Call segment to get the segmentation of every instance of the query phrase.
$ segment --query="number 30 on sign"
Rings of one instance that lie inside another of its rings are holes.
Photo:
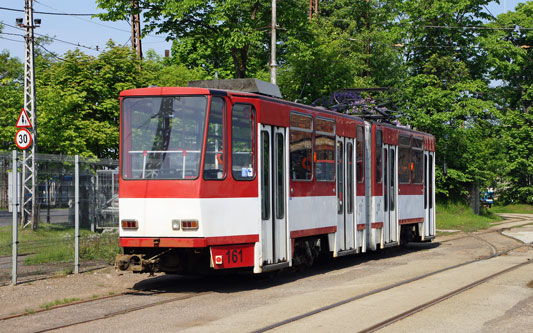
[[[30,133],[27,129],[23,128],[16,133],[15,140],[17,147],[23,150],[27,149],[31,144],[31,135]]]

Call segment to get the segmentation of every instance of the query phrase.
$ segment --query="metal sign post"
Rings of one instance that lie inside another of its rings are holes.
[[[11,191],[12,190],[11,196],[12,210],[13,217],[12,220],[12,237],[13,241],[12,248],[12,284],[15,285],[17,284],[17,274],[18,266],[17,268],[18,246],[18,227],[17,218],[18,204],[17,191],[18,187],[17,162],[17,152],[13,151],[12,183]]]
[[[75,262],[74,273],[77,274],[79,273],[79,240],[80,236],[79,229],[79,204],[80,200],[79,191],[79,155],[75,155]]]
[[[17,127],[28,127],[30,135],[31,143],[26,148],[23,158],[22,201],[22,223],[24,227],[32,225],[33,230],[37,230],[38,226],[38,202],[36,198],[37,174],[36,162],[37,150],[37,128],[35,102],[35,85],[34,62],[34,28],[40,24],[40,20],[33,20],[33,0],[25,0],[25,17],[24,24],[17,24],[26,29],[25,41],[26,43],[25,62],[24,85],[24,108],[23,112],[27,112],[21,117],[30,119],[21,120],[20,115],[17,124],[18,126],[21,121],[23,126]],[[22,133],[21,140],[27,139],[27,133]],[[21,146],[25,146],[24,141]]]

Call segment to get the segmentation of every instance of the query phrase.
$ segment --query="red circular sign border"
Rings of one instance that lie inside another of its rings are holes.
[[[30,132],[25,128],[22,128],[18,130],[15,136],[15,143],[19,149],[24,150],[30,147],[32,143],[32,136]],[[17,139],[17,137],[21,131],[22,133],[23,131],[27,132],[29,136],[30,139],[29,140],[28,146],[27,146],[24,148],[19,145]]]

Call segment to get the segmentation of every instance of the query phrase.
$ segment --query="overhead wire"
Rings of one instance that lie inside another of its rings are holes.
[[[75,18],[82,21],[89,22],[89,23],[97,25],[111,29],[124,32],[131,33],[131,30],[128,30],[114,27],[97,22],[90,20],[84,19],[80,17],[73,17]],[[50,9],[55,10],[60,13],[64,13],[60,10],[58,9],[45,4],[40,1],[35,0],[35,2],[42,6],[43,6]],[[165,37],[149,34],[145,36],[147,36],[155,38],[166,39]],[[65,13],[65,14],[69,14],[67,13]]]
[[[0,32],[0,34],[2,34],[14,36],[20,36],[24,37],[24,35],[22,34],[9,33],[5,32]]]
[[[421,25],[417,27],[420,27],[425,28],[446,29],[453,29],[474,30],[525,30],[530,31],[528,30],[533,30],[533,28],[528,28],[519,26],[509,27],[497,27],[475,26],[451,26],[429,25]]]
[[[497,20],[497,19],[495,15],[493,15],[493,14],[488,8],[486,5],[483,5],[483,6],[492,17],[496,22]]]
[[[39,45],[37,46],[41,48],[53,57],[57,59],[62,61],[66,61],[66,60],[58,56],[54,53],[50,51],[45,47],[43,45]]]
[[[527,28],[519,26],[507,27],[468,26],[458,26],[436,25],[419,25],[411,24],[415,27],[425,28],[442,29],[488,30],[533,30],[533,28]],[[64,13],[53,7],[44,4],[40,1],[36,0],[34,1],[45,7],[59,11],[57,14],[74,16],[77,19],[112,29],[130,33],[130,31],[123,29],[113,27],[89,20],[83,19],[72,13]],[[410,43],[389,44],[389,46],[396,48],[410,46],[416,48],[461,48],[461,46],[426,45],[409,45]],[[59,42],[95,51],[100,51],[98,47],[93,47],[60,39],[56,37],[52,37],[34,32],[34,35],[46,37]],[[24,29],[5,23],[2,23],[6,26],[20,30]],[[339,21],[351,21],[353,20],[339,19],[334,19],[328,18],[328,20]],[[147,35],[147,36],[165,39],[165,37],[152,35]],[[392,24],[406,25],[407,23],[397,22]],[[479,46],[470,46],[467,48],[483,48]],[[0,7],[0,9],[6,9],[10,10],[12,8]],[[158,42],[144,42],[147,43],[160,43]],[[78,14],[86,16],[90,14]],[[130,41],[131,37],[128,40],[124,45]],[[494,17],[490,11],[488,13]],[[24,10],[15,10],[20,11],[24,12]],[[7,32],[2,34],[8,34]]]
[[[446,29],[452,29],[475,30],[527,30],[533,30],[533,28],[529,28],[520,26],[519,25],[498,27],[476,26],[459,26],[437,25],[420,25],[410,22],[373,22],[373,24],[378,26],[387,24],[393,26],[397,25],[402,26],[411,25],[412,27],[421,28]],[[354,22],[354,20],[346,19],[326,18],[323,17],[321,18],[331,22],[339,21],[337,22]]]
[[[96,14],[75,13],[63,13],[51,12],[33,11],[33,13],[38,14],[48,15],[67,16],[92,16]],[[17,9],[4,7],[0,7],[0,10],[12,11],[16,12],[20,12],[24,13],[26,11],[22,9]]]
[[[35,35],[43,37],[49,38],[52,40],[79,47],[91,50],[98,52],[100,51],[98,47],[93,47],[85,45],[78,43],[68,41],[60,39],[59,38],[41,34],[34,32]],[[2,22],[3,25],[22,31],[24,31],[25,30],[21,28],[13,25]]]
[[[14,42],[25,43],[24,41],[18,40],[13,39],[0,36],[0,39],[2,39]]]

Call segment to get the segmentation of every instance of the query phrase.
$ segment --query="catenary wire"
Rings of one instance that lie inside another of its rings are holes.
[[[115,30],[124,32],[131,33],[131,30],[128,30],[114,27],[90,20],[75,16],[74,18],[76,18],[82,21],[88,22],[92,24],[98,25],[103,27]],[[63,13],[62,11],[56,8],[49,6],[45,4],[40,1],[35,0],[35,2],[43,6],[61,13]],[[147,37],[158,38],[166,40],[166,38],[165,37],[149,34],[145,36]]]
[[[68,16],[92,16],[96,14],[75,13],[63,13],[51,12],[33,11],[33,13],[38,14],[49,15]],[[22,9],[17,9],[4,7],[0,7],[0,10],[12,11],[16,12],[20,12],[24,13],[26,11]]]
[[[60,42],[78,47],[84,48],[99,52],[100,50],[96,47],[87,46],[82,44],[68,41],[60,39],[59,38],[41,34],[34,32],[35,35],[43,37],[49,38],[52,40]],[[8,24],[4,22],[2,24],[9,27],[16,29],[20,31],[24,31],[24,29],[18,27],[13,25]]]
[[[0,39],[6,40],[14,42],[24,43],[24,41],[18,40],[13,39],[0,36]]]

